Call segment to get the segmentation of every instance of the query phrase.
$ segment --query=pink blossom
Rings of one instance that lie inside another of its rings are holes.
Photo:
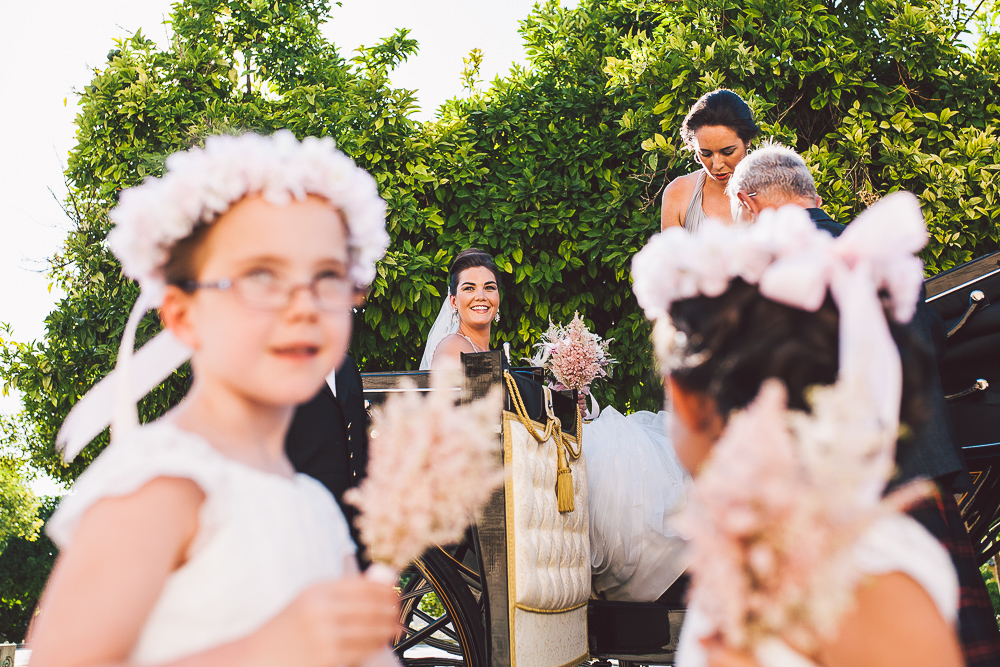
[[[727,428],[693,483],[689,502],[678,521],[678,527],[692,539],[692,597],[731,647],[748,650],[776,636],[794,645],[809,650],[834,632],[853,599],[853,593],[862,575],[851,556],[851,546],[874,520],[917,499],[924,490],[913,486],[874,503],[858,491],[872,482],[871,455],[885,443],[877,424],[858,416],[856,389],[843,383],[811,391],[811,414],[787,410],[785,389],[778,380],[768,380],[751,406],[731,416]]]
[[[425,396],[414,390],[392,395],[375,415],[371,432],[368,476],[360,486],[347,492],[344,499],[360,509],[357,524],[371,559],[401,569],[432,545],[453,543],[461,538],[466,528],[503,479],[497,430],[500,411],[499,391],[495,389],[485,398],[461,405],[454,404],[459,395],[449,383],[449,373],[435,375],[434,390]]]
[[[901,323],[909,320],[923,276],[922,265],[912,254],[925,244],[927,238],[917,200],[910,193],[893,193],[864,213],[837,239],[814,225],[802,208],[793,206],[764,210],[753,225],[742,227],[728,226],[717,220],[707,220],[693,233],[676,226],[655,235],[632,260],[633,293],[650,320],[664,317],[673,302],[701,294],[710,297],[721,295],[734,277],[761,286],[761,291],[770,298],[811,310],[821,304],[834,273],[833,266],[853,267],[862,261],[870,264],[879,287],[887,290],[892,298],[894,315]],[[783,287],[774,297],[767,289]]]
[[[589,391],[589,385],[596,379],[610,376],[612,367],[617,361],[608,355],[608,347],[613,338],[606,341],[589,330],[577,312],[569,325],[565,326],[550,323],[550,327],[536,346],[539,350],[531,362],[548,370],[556,380],[555,390],[575,389],[586,395]]]

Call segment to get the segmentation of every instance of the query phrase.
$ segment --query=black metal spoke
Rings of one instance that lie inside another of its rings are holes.
[[[446,614],[440,618],[436,619],[418,608],[414,608],[413,613],[429,624],[444,620],[450,621],[450,617]],[[439,630],[456,641],[460,641],[458,635],[451,629],[447,627],[443,627]]]
[[[449,622],[450,618],[446,615],[427,626],[415,632],[404,640],[394,646],[393,650],[397,652],[402,652],[420,643],[424,640],[429,638]]]
[[[477,594],[477,597],[480,597],[482,593],[482,584],[478,579],[474,579],[463,573],[461,575],[467,586]]]
[[[403,627],[393,650],[405,667],[485,667],[479,653],[485,642],[482,626],[484,593],[477,565],[471,568],[465,563],[476,550],[465,543],[442,548],[433,548],[410,566],[400,578],[399,598],[401,607],[400,621]]]
[[[400,596],[400,602],[402,602],[434,592],[434,589],[428,584],[425,585],[416,590],[405,593]]]
[[[400,662],[407,667],[464,667],[466,663],[462,660],[441,657],[425,658],[409,658],[403,657]]]
[[[446,556],[454,562],[463,578],[474,587],[481,591],[480,577],[477,572],[464,564],[465,555],[469,552],[469,546],[463,543],[456,549],[456,553],[453,555],[445,549],[439,547]]]

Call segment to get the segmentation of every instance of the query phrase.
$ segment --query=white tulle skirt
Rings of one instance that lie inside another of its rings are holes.
[[[591,555],[594,593],[599,597],[611,600],[652,601],[660,597],[687,567],[685,542],[669,525],[671,517],[684,506],[686,479],[667,434],[669,414],[644,411],[624,416],[611,406],[605,408],[596,420],[584,426],[583,439],[589,490]]]

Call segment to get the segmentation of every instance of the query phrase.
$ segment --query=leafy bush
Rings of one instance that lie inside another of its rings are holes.
[[[57,554],[56,546],[43,534],[32,540],[17,536],[10,540],[0,557],[0,640],[13,643],[22,642]],[[41,524],[47,521],[55,509],[58,502],[58,498],[47,498],[38,508],[37,518]]]
[[[998,584],[995,567],[995,558],[988,564],[981,566],[980,570],[985,582],[987,591],[991,600],[992,606],[999,625],[1000,625],[1000,584]]]
[[[8,449],[0,455],[0,554],[4,551],[9,541],[13,538],[35,539],[41,523],[37,516],[40,502],[29,487],[30,472],[20,459],[21,453],[19,449]],[[5,416],[0,416],[0,430],[7,438],[17,438],[15,421]]]
[[[607,59],[608,93],[630,102],[620,121],[623,130],[643,132],[650,177],[658,183],[686,169],[677,129],[691,103],[706,91],[723,85],[744,94],[762,121],[764,132],[796,147],[810,164],[828,213],[846,223],[874,200],[900,188],[915,192],[921,200],[932,238],[923,256],[932,274],[999,248],[997,174],[1000,164],[997,122],[1000,110],[991,91],[996,91],[1000,74],[993,8],[985,13],[979,47],[972,53],[957,42],[979,4],[934,0],[868,0],[864,3],[805,0],[686,0],[664,11],[660,3],[634,3],[642,28],[624,38],[626,55]]]
[[[845,222],[871,200],[899,187],[916,191],[924,204],[933,238],[924,256],[933,272],[998,248],[996,187],[998,107],[994,102],[1000,63],[990,4],[976,51],[957,44],[971,9],[959,0],[867,0],[864,4],[831,0],[582,0],[574,10],[544,2],[521,24],[531,69],[518,68],[483,91],[446,103],[433,123],[412,121],[413,93],[389,87],[387,72],[418,49],[403,30],[346,62],[317,29],[329,7],[325,0],[270,4],[215,0],[185,0],[173,6],[173,44],[162,52],[139,34],[119,42],[83,93],[77,145],[69,158],[69,209],[76,223],[51,271],[67,296],[48,318],[45,340],[31,344],[5,342],[0,359],[4,384],[24,392],[20,441],[35,463],[65,481],[75,478],[107,441],[107,435],[66,468],[52,449],[55,433],[71,405],[110,369],[127,314],[137,292],[103,245],[118,191],[161,171],[163,156],[215,131],[288,128],[299,135],[331,135],[358,163],[372,171],[390,208],[391,251],[381,266],[367,305],[357,311],[351,351],[364,371],[415,369],[426,334],[444,296],[446,266],[457,251],[472,245],[493,253],[504,273],[498,341],[510,341],[517,356],[525,356],[550,319],[566,322],[578,309],[595,332],[615,338],[616,378],[596,391],[600,400],[626,410],[658,408],[663,394],[650,362],[649,328],[630,293],[630,259],[658,227],[658,199],[666,182],[692,169],[676,132],[682,117],[698,96],[721,85],[733,88],[748,97],[766,131],[804,152],[832,216]],[[157,416],[182,397],[189,381],[185,367],[141,403],[143,421]],[[152,315],[141,324],[140,343],[158,330]],[[472,54],[462,79],[473,86],[476,58]]]

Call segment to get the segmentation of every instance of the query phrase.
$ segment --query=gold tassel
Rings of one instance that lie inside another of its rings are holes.
[[[561,442],[562,438],[557,436],[556,440],[557,452],[557,479],[556,490],[558,511],[562,513],[574,511],[575,507],[572,473],[566,460],[565,444]]]
[[[557,477],[557,495],[558,511],[562,513],[569,512],[573,512],[575,508],[573,482],[571,471],[569,468],[560,468]]]

